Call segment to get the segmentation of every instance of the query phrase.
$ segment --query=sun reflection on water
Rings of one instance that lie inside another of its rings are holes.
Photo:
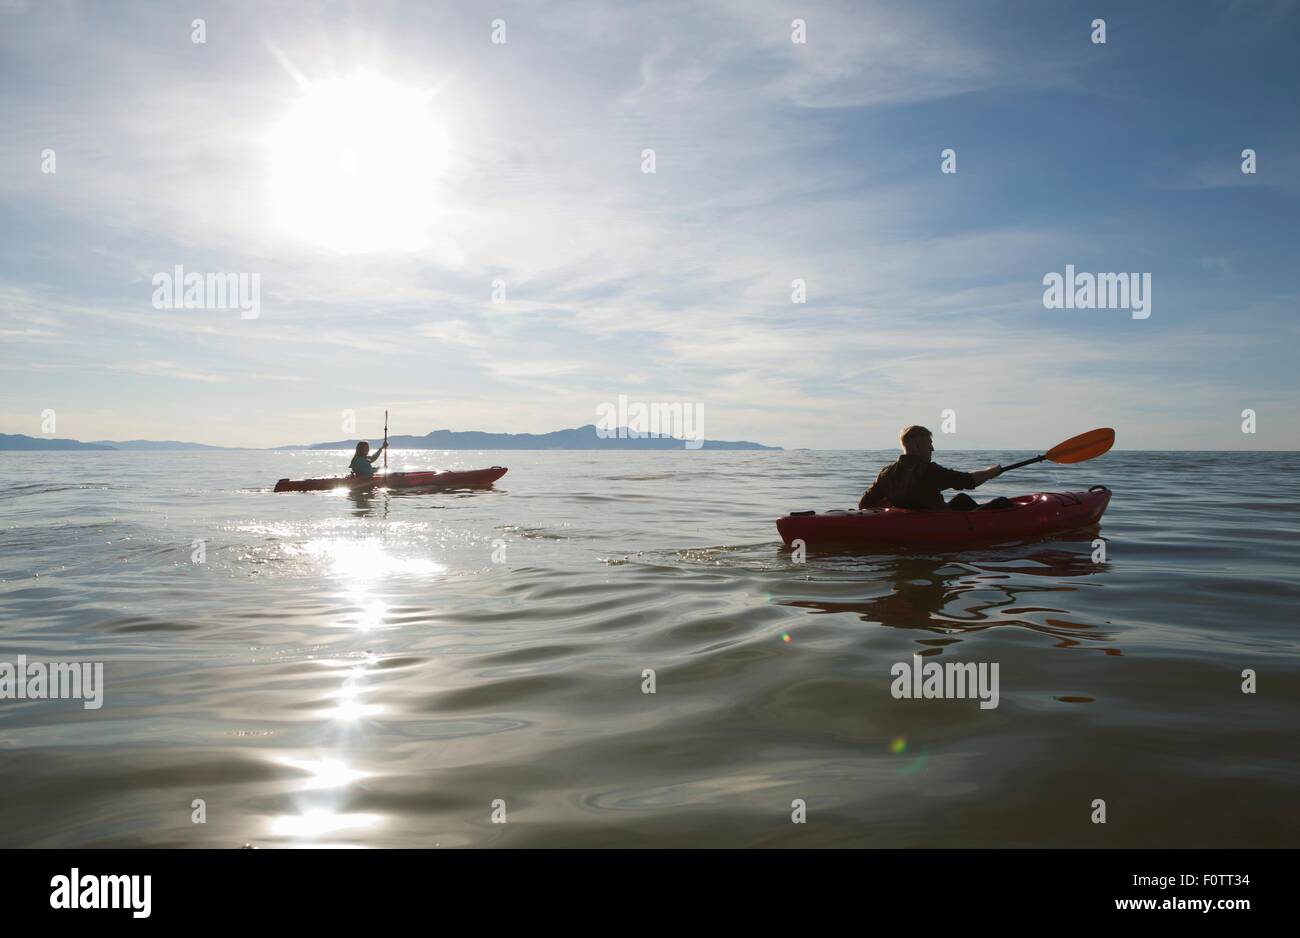
[[[396,557],[389,553],[379,538],[353,539],[335,539],[311,540],[302,546],[307,554],[329,561],[329,571],[339,577],[354,581],[369,582],[391,575],[431,576],[445,572],[445,566],[429,559],[417,557]]]
[[[396,557],[386,550],[383,541],[377,538],[349,539],[333,538],[309,541],[302,545],[301,551],[327,565],[328,572],[338,579],[346,603],[353,611],[344,624],[348,627],[364,632],[384,628],[390,609],[375,588],[385,578],[392,576],[436,577],[447,571],[444,565],[424,557]]]
[[[279,815],[268,819],[271,836],[310,841],[320,847],[319,838],[343,832],[366,832],[384,823],[383,815],[368,813],[346,813],[350,785],[373,774],[353,768],[344,761],[343,753],[358,722],[383,710],[380,706],[362,702],[365,678],[379,657],[369,651],[362,662],[350,665],[339,689],[328,696],[337,704],[324,712],[331,722],[348,724],[338,744],[340,754],[312,759],[284,758],[277,760],[283,766],[308,774],[307,779],[296,779],[292,807],[299,813]],[[342,624],[361,633],[384,629],[390,610],[381,593],[383,579],[394,576],[435,577],[445,572],[445,566],[427,558],[393,556],[379,538],[322,538],[306,542],[298,549],[336,580],[347,610]]]
[[[350,722],[382,712],[383,706],[363,703],[360,698],[363,692],[361,683],[368,665],[352,668],[338,692],[334,696],[338,702],[336,707],[328,712],[330,717],[339,722]]]
[[[270,832],[275,836],[308,839],[347,830],[367,830],[378,826],[384,821],[380,815],[360,813],[340,814],[325,810],[312,810],[299,815],[284,815],[273,818],[270,824]]]
[[[356,780],[367,777],[370,773],[358,771],[350,768],[339,759],[303,760],[288,758],[280,758],[279,763],[309,773],[312,777],[303,784],[302,790],[320,790],[344,787]]]

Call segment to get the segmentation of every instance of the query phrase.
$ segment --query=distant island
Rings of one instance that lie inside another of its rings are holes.
[[[144,440],[84,442],[70,439],[57,439],[29,436],[21,434],[0,434],[0,451],[169,451],[202,450],[225,450],[231,448],[176,441],[148,441]]]
[[[226,450],[239,448],[226,447],[187,442],[172,441],[129,440],[131,441],[96,441],[90,445],[104,446],[121,451],[165,451],[188,450]]]
[[[542,434],[520,434],[438,430],[422,436],[389,436],[389,444],[393,449],[449,450],[684,450],[687,440],[644,434],[623,428],[614,436],[600,437],[594,424]],[[188,442],[135,440],[83,442],[69,439],[53,439],[16,434],[0,434],[0,451],[147,451],[198,451],[239,449]],[[704,440],[701,448],[707,450],[780,451],[781,447],[746,441]],[[352,439],[309,444],[274,447],[274,451],[297,450],[352,450],[359,440]]]
[[[685,448],[686,440],[670,437],[652,436],[623,428],[613,436],[600,437],[594,423],[577,428],[561,430],[543,434],[520,434],[438,430],[422,436],[397,435],[389,437],[389,447],[397,449],[439,450],[609,450],[617,449],[648,450],[680,450]],[[700,448],[712,450],[778,450],[782,448],[746,441],[725,441],[705,440]],[[357,440],[353,439],[277,448],[282,449],[336,450],[354,448]]]
[[[19,434],[0,434],[0,451],[38,450],[49,451],[112,451],[112,446],[95,443],[87,443],[69,439],[37,438]]]

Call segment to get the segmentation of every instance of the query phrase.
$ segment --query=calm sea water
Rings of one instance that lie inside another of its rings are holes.
[[[393,468],[510,466],[495,490],[451,495],[271,494],[276,478],[341,473],[348,453],[11,454],[0,457],[0,659],[103,661],[104,706],[89,711],[76,701],[0,700],[0,846],[763,846],[1298,846],[1300,683],[1296,609],[1300,608],[1300,454],[1114,453],[1080,467],[1030,467],[982,487],[978,498],[1108,484],[1116,493],[1101,527],[1108,559],[1094,564],[1089,536],[947,554],[814,557],[799,565],[781,548],[772,519],[791,509],[848,507],[891,454],[844,452],[717,453],[395,452]],[[1000,706],[985,711],[973,700],[894,700],[889,668],[914,656],[999,664]],[[943,463],[967,470],[1027,453],[941,453]],[[1258,693],[1242,694],[1242,670],[1258,673]],[[1105,800],[1106,824],[1092,824],[1094,799]],[[807,823],[791,823],[794,800],[806,803]],[[642,693],[645,670],[654,670],[656,694]]]

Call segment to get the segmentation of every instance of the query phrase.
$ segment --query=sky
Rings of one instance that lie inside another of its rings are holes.
[[[596,422],[600,405],[626,399],[695,406],[707,438],[815,448],[891,448],[903,424],[949,425],[938,449],[1043,449],[1094,426],[1115,426],[1118,449],[1300,449],[1300,283],[1300,3],[795,2],[279,3],[0,3],[0,431],[83,439],[178,439],[224,445],[269,446],[381,434],[384,408],[394,434],[440,429],[539,433]],[[1151,274],[1151,315],[1135,319],[1127,309],[1045,309],[1043,276],[1075,270]],[[233,308],[157,308],[155,275],[182,270],[258,277],[257,318]],[[1241,172],[1245,148],[1256,151],[1256,173]],[[1255,412],[1255,433],[1242,433],[1245,409]],[[940,171],[950,147],[957,172]]]

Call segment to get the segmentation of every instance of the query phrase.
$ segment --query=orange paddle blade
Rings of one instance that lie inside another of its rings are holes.
[[[1068,464],[1082,462],[1099,456],[1110,450],[1114,443],[1115,431],[1111,428],[1100,428],[1079,435],[1061,443],[1047,452],[1044,457],[1053,463]]]

